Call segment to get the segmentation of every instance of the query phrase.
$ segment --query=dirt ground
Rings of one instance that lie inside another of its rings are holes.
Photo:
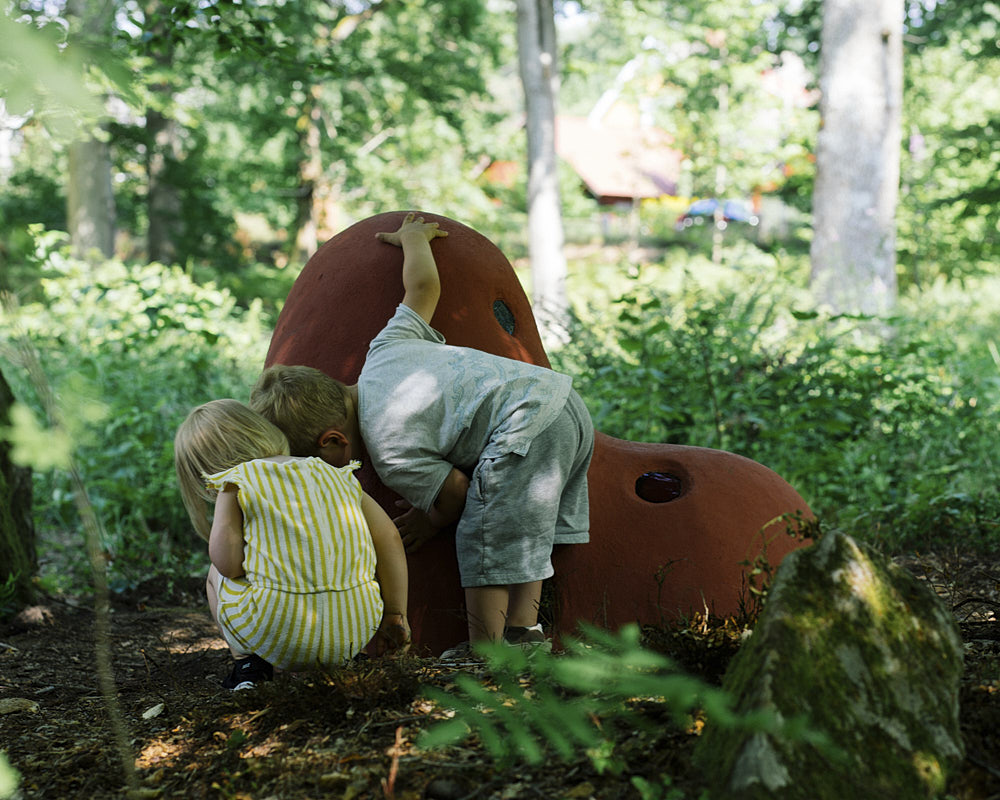
[[[422,686],[453,687],[457,673],[431,659],[367,662],[327,675],[279,675],[275,681],[249,692],[225,693],[219,685],[231,662],[204,609],[200,580],[179,587],[147,586],[114,600],[111,631],[114,675],[141,797],[265,799],[308,798],[388,798],[440,800],[526,798],[642,798],[630,779],[634,775],[656,783],[670,775],[680,797],[697,798],[702,782],[689,763],[699,726],[678,729],[656,703],[638,703],[635,710],[648,725],[611,730],[616,753],[627,765],[623,775],[601,774],[583,752],[571,762],[551,759],[539,766],[497,767],[475,741],[430,752],[414,747],[417,735],[440,718],[440,710],[423,696]],[[0,712],[0,746],[21,775],[20,797],[29,798],[113,798],[126,796],[125,780],[106,708],[100,695],[94,666],[93,611],[83,606],[52,598],[0,632]],[[928,581],[954,610],[965,641],[966,663],[961,692],[961,722],[968,753],[963,768],[950,785],[950,796],[958,800],[1000,799],[1000,563],[952,553],[900,558],[900,563]],[[730,625],[704,625],[654,634],[649,641],[707,680],[718,680],[739,642]]]

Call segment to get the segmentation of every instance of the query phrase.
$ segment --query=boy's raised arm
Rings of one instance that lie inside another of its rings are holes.
[[[404,257],[402,272],[404,291],[403,304],[412,309],[429,324],[436,308],[440,295],[440,281],[436,264],[430,246],[431,239],[448,235],[446,231],[440,230],[437,223],[428,223],[411,212],[407,214],[398,230],[394,232],[382,232],[375,234],[379,240],[402,248]]]

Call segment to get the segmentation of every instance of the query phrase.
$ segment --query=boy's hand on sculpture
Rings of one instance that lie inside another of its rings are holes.
[[[403,513],[393,519],[401,537],[406,553],[413,553],[417,551],[438,533],[440,529],[432,524],[428,515],[404,500],[399,500],[395,503],[398,508],[403,509]]]
[[[433,239],[447,236],[447,232],[439,229],[437,223],[428,223],[411,211],[404,218],[398,230],[390,233],[384,232],[375,234],[378,240],[400,247],[403,252],[402,279],[404,290],[402,303],[414,311],[429,325],[440,297],[440,279],[430,244]]]
[[[403,246],[403,237],[407,235],[420,234],[428,242],[435,238],[448,236],[447,231],[441,230],[437,222],[425,222],[423,217],[417,217],[414,212],[410,212],[405,217],[397,231],[393,232],[378,232],[375,237],[380,241],[397,246]]]

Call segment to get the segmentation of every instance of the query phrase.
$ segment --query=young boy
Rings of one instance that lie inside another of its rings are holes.
[[[586,476],[593,448],[593,424],[569,377],[534,365],[448,344],[429,324],[440,298],[440,281],[430,242],[448,233],[410,213],[397,231],[377,234],[379,241],[402,248],[404,297],[394,316],[372,342],[357,384],[347,387],[312,368],[275,365],[265,370],[251,394],[251,405],[287,433],[294,455],[318,455],[335,466],[368,456],[383,483],[426,514],[436,529],[457,521],[456,548],[467,610],[470,642],[503,639],[513,644],[548,645],[537,619],[542,581],[553,574],[551,555],[554,543],[583,543],[589,541],[589,514]],[[427,535],[420,532],[405,540],[412,551]],[[468,648],[460,646],[445,655],[460,656]]]

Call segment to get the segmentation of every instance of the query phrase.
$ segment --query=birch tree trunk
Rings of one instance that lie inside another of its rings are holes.
[[[528,168],[528,187],[527,191],[529,256],[531,264],[533,311],[543,339],[550,344],[564,340],[568,313],[566,290],[566,266],[555,145],[555,113],[558,87],[553,0],[517,0],[518,51],[520,72],[525,98]]]
[[[903,0],[823,0],[820,79],[822,124],[817,144],[817,172],[813,200],[814,234],[811,250],[811,286],[818,300],[839,312],[884,313],[895,304],[897,288],[895,269],[895,214],[898,197],[901,133]]]

